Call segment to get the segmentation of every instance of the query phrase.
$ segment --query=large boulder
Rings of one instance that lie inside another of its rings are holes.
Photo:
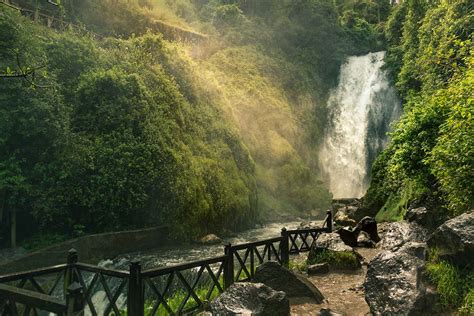
[[[416,257],[424,261],[428,259],[428,247],[426,243],[425,242],[421,242],[411,241],[413,242],[408,242],[399,248],[398,252],[404,252]]]
[[[426,207],[420,207],[416,208],[409,208],[405,214],[403,219],[409,222],[414,222],[422,226],[426,226],[431,217]]]
[[[253,282],[262,283],[276,290],[285,292],[288,297],[306,297],[313,298],[318,304],[323,302],[324,298],[320,291],[316,287],[313,283],[303,276],[292,272],[273,261],[269,261],[264,263],[258,267],[252,280]]]
[[[391,223],[384,228],[384,232],[383,237],[378,245],[380,247],[383,249],[396,251],[407,242],[426,242],[429,235],[428,230],[422,227],[415,223],[409,223],[405,221]]]
[[[365,299],[369,306],[372,314],[377,315],[427,315],[437,312],[433,310],[436,306],[437,296],[435,292],[430,288],[426,284],[423,277],[424,261],[408,253],[401,251],[396,252],[388,251],[384,251],[376,256],[369,264],[366,278],[364,283],[365,291]]]
[[[327,233],[321,234],[313,244],[313,248],[318,248],[325,249],[337,252],[343,251],[347,251],[349,252],[353,251],[353,248],[345,244],[338,233],[334,232],[335,233]]]
[[[285,292],[275,290],[265,285],[260,283],[238,282],[229,287],[226,291],[219,296],[210,303],[210,308],[213,315],[240,315],[277,316],[286,316],[290,315],[290,304]]]
[[[474,262],[474,211],[469,213],[465,213],[449,220],[437,228],[429,238],[427,242],[430,248],[435,248],[438,250],[441,257],[448,257],[454,260],[458,264],[465,264]]]
[[[351,270],[360,268],[362,258],[353,248],[349,246],[343,241],[338,233],[327,233],[319,236],[312,246],[307,259],[308,264],[311,264],[327,262],[331,269],[342,269],[344,270],[349,269]]]
[[[369,208],[363,206],[363,201],[360,199],[341,199],[337,200],[333,200],[333,210],[337,210],[337,213],[345,214],[348,218],[352,219],[356,222],[360,221],[363,218],[367,216],[371,216],[371,217],[375,216],[378,210]]]

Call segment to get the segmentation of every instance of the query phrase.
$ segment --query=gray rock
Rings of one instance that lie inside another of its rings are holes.
[[[474,262],[474,211],[469,213],[465,213],[449,220],[437,228],[429,238],[427,242],[430,248],[435,248],[438,250],[441,257],[448,257],[454,260],[456,263],[461,265]]]
[[[199,243],[205,245],[212,245],[221,243],[222,241],[219,237],[213,234],[209,234],[199,239]]]
[[[365,207],[360,199],[342,199],[338,200],[333,200],[333,209],[339,212],[344,213],[350,218],[358,222],[363,218],[367,216],[371,216],[372,217],[376,215],[378,209],[372,209]]]
[[[409,222],[414,222],[420,225],[425,226],[426,222],[427,222],[429,217],[430,217],[428,211],[425,207],[417,207],[419,208],[414,208],[408,209],[404,216],[404,220],[405,220]]]
[[[389,224],[385,229],[384,235],[378,246],[382,248],[382,249],[395,251],[408,242],[426,242],[429,234],[428,230],[422,227],[415,223],[409,223],[405,221],[401,221],[399,222],[394,222]]]
[[[285,292],[275,290],[265,285],[260,283],[238,282],[229,287],[225,292],[211,302],[210,308],[213,315],[247,315],[270,316],[286,316],[290,315],[290,304]]]
[[[325,274],[329,272],[329,267],[328,263],[321,263],[319,264],[308,265],[307,270],[308,275]]]
[[[363,231],[361,232],[360,232],[358,237],[357,238],[357,246],[359,247],[374,248],[376,244],[375,243],[372,239],[371,241],[369,234]]]
[[[320,248],[322,248],[333,251],[349,251],[349,252],[353,251],[353,248],[345,244],[338,233],[326,233],[320,235],[314,244],[313,247]]]
[[[344,214],[348,217],[356,221],[355,218],[359,207],[358,206],[348,205],[338,209],[336,214],[340,212]]]
[[[399,251],[395,252],[389,251],[384,251],[376,256],[369,264],[368,270],[364,284],[365,290],[365,299],[369,306],[372,314],[377,315],[429,315],[435,313],[435,309],[437,298],[436,293],[430,288],[426,284],[423,277],[424,261],[405,252]]]
[[[345,208],[341,208],[343,209],[338,210],[334,217],[334,221],[337,225],[342,226],[348,226],[352,227],[356,226],[357,222],[353,219],[349,217],[347,213],[345,212]]]
[[[338,233],[327,233],[319,236],[319,237],[314,243],[308,255],[307,263],[314,263],[317,257],[326,252],[344,252],[349,253],[354,255],[356,261],[349,264],[342,263],[337,267],[334,268],[341,269],[358,269],[361,267],[361,263],[362,257],[351,247],[347,245],[343,241]],[[330,262],[328,262],[331,269],[332,267]]]
[[[400,247],[398,251],[407,253],[420,259],[426,261],[428,257],[428,247],[426,243],[424,242],[408,242],[404,244],[404,245]]]
[[[322,316],[345,316],[345,314],[338,312],[333,311],[330,309],[321,308],[319,315]]]
[[[292,272],[273,261],[269,261],[264,263],[257,268],[252,282],[262,283],[276,290],[285,292],[288,297],[306,297],[313,298],[318,303],[323,303],[324,298],[320,291],[316,287],[313,283],[303,276]]]

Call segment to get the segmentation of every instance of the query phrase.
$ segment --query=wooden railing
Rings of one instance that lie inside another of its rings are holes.
[[[45,13],[39,10],[32,7],[26,7],[16,3],[5,0],[0,0],[0,4],[8,7],[19,12],[23,16],[45,26],[56,30],[62,32],[72,29],[76,32],[80,34],[88,35],[92,36],[96,38],[101,38],[100,35],[84,28],[84,27],[65,20],[63,18],[58,11],[55,16],[53,13]]]
[[[129,272],[100,267],[79,262],[76,250],[69,250],[66,264],[25,272],[0,276],[0,315],[29,315],[30,311],[36,313],[41,310],[62,315],[78,315],[77,310],[92,315],[122,315],[126,311],[128,315],[143,316],[146,308],[148,315],[166,314],[173,315],[187,314],[205,309],[208,302],[220,294],[235,282],[247,281],[252,279],[258,266],[264,262],[273,260],[288,268],[291,254],[309,251],[321,233],[332,231],[332,216],[330,211],[322,227],[305,229],[289,230],[283,228],[279,237],[237,245],[228,244],[224,248],[224,255],[218,257],[172,266],[142,271],[140,262],[135,261],[130,263]],[[99,288],[103,288],[103,297],[99,300],[94,298]]]
[[[86,30],[84,27],[65,20],[60,14],[59,9],[56,13],[52,12],[44,12],[31,6],[26,6],[22,4],[6,0],[0,0],[0,4],[4,5],[19,12],[23,16],[32,20],[49,28],[55,29],[61,32],[72,29],[79,33],[92,35],[96,38],[101,38],[102,36],[89,30]],[[204,43],[209,40],[209,36],[193,31],[184,29],[158,20],[154,20],[149,23],[148,28],[155,31],[162,33],[165,39],[173,41],[192,43]]]

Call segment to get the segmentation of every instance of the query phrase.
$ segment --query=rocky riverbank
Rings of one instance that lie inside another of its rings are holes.
[[[277,297],[282,304],[279,310],[272,309],[273,315],[289,315],[286,301],[281,295],[285,293],[289,303],[291,315],[405,315],[457,315],[458,311],[444,303],[444,293],[438,293],[436,281],[430,273],[434,264],[433,254],[436,253],[436,260],[446,260],[457,269],[468,269],[469,263],[473,263],[474,227],[474,212],[466,213],[447,221],[438,227],[434,227],[425,208],[408,209],[404,220],[399,222],[376,224],[373,218],[362,216],[356,205],[349,203],[341,207],[344,212],[345,220],[349,219],[357,225],[336,228],[334,233],[322,235],[314,244],[309,254],[303,254],[292,258],[292,272],[280,267],[281,271],[275,266],[273,273],[262,273],[254,282],[259,282],[276,291],[271,293],[266,288],[259,304],[239,302],[237,310],[248,311],[257,315],[269,315],[262,306],[266,306],[265,300]],[[290,279],[297,279],[304,284],[310,284],[320,296],[316,299],[302,290],[298,291],[290,290]],[[226,315],[225,309],[225,301],[219,300],[219,314]],[[359,223],[348,215],[348,206],[359,217]],[[474,311],[472,305],[467,305],[461,312],[467,315]],[[240,297],[234,295],[232,302],[234,308]],[[289,273],[296,277],[288,277]]]

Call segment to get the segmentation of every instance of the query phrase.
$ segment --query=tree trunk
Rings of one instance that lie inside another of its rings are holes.
[[[0,189],[0,224],[1,224],[3,219],[4,209],[6,201],[6,190],[4,189]]]
[[[16,210],[12,210],[11,213],[11,248],[16,248],[16,240],[17,234],[16,230],[17,222],[17,217]]]

